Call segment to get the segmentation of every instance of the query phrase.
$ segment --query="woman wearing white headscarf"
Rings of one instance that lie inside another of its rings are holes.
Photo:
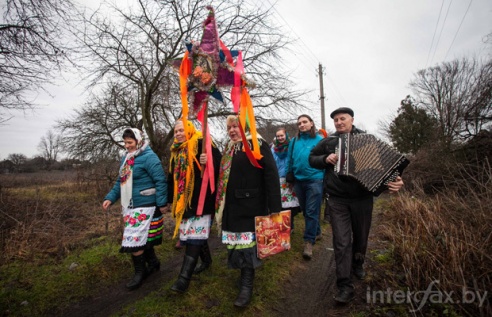
[[[160,160],[145,141],[141,131],[134,128],[124,130],[123,139],[127,152],[122,158],[120,167],[119,176],[113,188],[106,196],[102,205],[103,209],[106,210],[119,199],[121,200],[122,212],[125,227],[120,252],[125,253],[131,253],[135,271],[133,278],[126,286],[130,290],[138,288],[148,274],[160,269],[160,264],[153,247],[162,243],[163,215],[167,210],[167,186],[166,177]]]

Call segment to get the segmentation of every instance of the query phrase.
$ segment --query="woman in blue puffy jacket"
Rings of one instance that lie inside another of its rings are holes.
[[[300,211],[299,202],[295,193],[293,184],[289,184],[286,180],[286,176],[290,157],[288,153],[290,139],[285,128],[277,128],[276,134],[272,148],[272,152],[278,171],[280,184],[281,196],[282,210],[291,210],[291,233],[294,229],[294,218]]]
[[[166,177],[160,160],[145,141],[141,131],[135,128],[125,129],[123,136],[124,144],[127,152],[122,159],[118,178],[112,190],[105,197],[102,206],[105,211],[119,199],[121,200],[122,212],[124,223],[124,229],[120,253],[131,253],[135,271],[133,278],[126,286],[129,290],[137,289],[146,277],[152,272],[160,269],[160,264],[153,247],[162,243],[163,221],[163,215],[167,210],[167,186]]]

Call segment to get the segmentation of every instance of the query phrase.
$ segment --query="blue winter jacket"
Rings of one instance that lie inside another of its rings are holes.
[[[277,153],[275,152],[273,147],[272,146],[271,150],[277,166],[278,172],[280,178],[285,178],[287,173],[288,164],[288,160],[289,156],[288,157],[288,152]]]
[[[133,178],[132,199],[134,208],[138,207],[153,206],[164,207],[167,203],[167,183],[165,174],[160,160],[150,147],[147,147],[144,151],[135,157],[133,172]],[[121,197],[120,177],[119,175],[117,180],[111,191],[107,194],[104,200],[110,200],[113,204]],[[155,188],[155,194],[146,194],[142,195],[141,191],[152,188]],[[122,158],[120,166],[123,164],[126,157],[126,155]]]
[[[318,180],[324,178],[324,171],[322,170],[311,167],[309,163],[309,156],[311,151],[317,144],[317,143],[323,139],[318,133],[313,139],[309,133],[301,133],[299,137],[292,138],[289,144],[288,158],[289,157],[288,171],[293,171],[296,180],[303,181]]]

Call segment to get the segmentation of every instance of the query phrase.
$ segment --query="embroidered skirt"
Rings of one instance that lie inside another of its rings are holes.
[[[299,202],[297,197],[294,191],[293,190],[293,186],[288,183],[287,183],[285,178],[281,177],[280,179],[281,199],[282,207],[283,209],[287,209],[299,206]]]
[[[238,233],[226,231],[222,231],[222,243],[227,245],[228,255],[228,268],[236,269],[247,268],[258,268],[262,264],[261,260],[257,256],[257,247],[255,235],[253,232],[244,232]]]
[[[163,225],[163,215],[157,207],[126,208],[123,212],[124,228],[122,241],[122,245],[120,249],[120,253],[133,253],[162,243]]]
[[[179,229],[179,240],[184,244],[204,245],[209,237],[212,220],[211,215],[204,215],[202,216],[198,216],[187,218],[182,219]]]

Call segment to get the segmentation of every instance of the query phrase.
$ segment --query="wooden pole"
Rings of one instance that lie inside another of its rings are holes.
[[[320,91],[321,111],[321,125],[323,129],[326,129],[325,124],[325,106],[324,102],[325,96],[324,97],[323,78],[323,68],[321,64],[319,64],[318,75],[319,75]]]
[[[208,124],[208,101],[205,101],[203,106],[204,116],[203,114],[202,134],[203,138],[202,139],[202,153],[206,153],[206,143]],[[205,170],[205,165],[202,165],[201,176],[202,178]]]

